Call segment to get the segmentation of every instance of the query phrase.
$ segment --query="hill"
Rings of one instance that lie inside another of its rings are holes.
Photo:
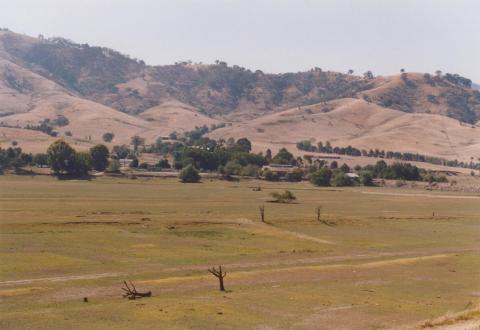
[[[345,147],[349,145],[361,149],[377,148],[382,150],[417,153],[454,159],[460,159],[470,161],[471,157],[480,155],[480,126],[472,126],[444,116],[431,114],[412,114],[386,108],[358,99],[349,99],[336,100],[305,107],[296,107],[282,112],[269,115],[244,123],[238,123],[230,127],[223,128],[210,133],[210,137],[227,139],[231,137],[236,138],[247,136],[252,140],[254,151],[264,151],[269,148],[275,151],[282,147],[286,146],[293,151],[297,142],[304,140],[309,140],[313,143],[329,141],[334,146]]]
[[[379,105],[411,113],[424,112],[437,113],[470,123],[476,122],[480,116],[480,93],[471,89],[472,81],[454,74],[437,75],[405,73],[392,77],[375,77],[370,72],[362,76],[325,71],[318,68],[305,72],[278,74],[267,74],[259,70],[253,71],[237,66],[229,66],[224,62],[218,61],[212,65],[195,64],[184,62],[163,66],[148,66],[143,61],[131,58],[111,49],[80,44],[61,38],[33,38],[5,31],[0,34],[0,57],[26,68],[50,80],[80,96],[130,114],[137,114],[170,100],[176,100],[189,105],[208,116],[233,120],[240,120],[257,117],[264,114],[283,110],[296,106],[313,104],[346,97],[366,98]]]
[[[219,61],[211,65],[184,62],[163,66],[150,66],[141,61],[107,48],[80,44],[61,38],[34,38],[1,29],[0,34],[0,123],[4,146],[15,140],[26,150],[44,150],[53,137],[37,131],[41,136],[32,137],[32,128],[37,129],[42,123],[81,148],[100,142],[104,133],[111,132],[116,136],[110,145],[128,144],[132,135],[137,134],[145,138],[149,143],[174,131],[182,132],[201,126],[230,122],[234,124],[211,133],[211,137],[249,137],[257,150],[293,145],[300,140],[329,141],[340,146],[351,145],[360,148],[378,148],[396,151],[417,152],[435,156],[464,159],[480,158],[477,121],[480,117],[480,93],[469,79],[453,74],[402,73],[394,76],[375,77],[370,71],[361,76],[327,71],[317,68],[305,72],[273,74],[250,70]]]

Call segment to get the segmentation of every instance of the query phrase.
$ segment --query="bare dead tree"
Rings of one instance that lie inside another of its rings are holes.
[[[149,297],[151,297],[151,291],[145,292],[144,293],[140,292],[137,291],[133,283],[130,280],[130,287],[126,281],[124,281],[125,288],[120,288],[126,293],[122,296],[125,298],[127,298],[131,300],[134,300],[138,298]]]
[[[322,206],[320,205],[316,207],[316,213],[317,221],[320,222],[321,222],[321,214]]]
[[[265,222],[265,209],[264,205],[261,205],[259,208],[261,219],[262,222]]]
[[[226,272],[222,272],[222,268],[220,264],[218,271],[215,267],[207,270],[216,277],[218,278],[219,282],[219,287],[220,291],[225,291],[224,284],[223,280],[227,273]]]

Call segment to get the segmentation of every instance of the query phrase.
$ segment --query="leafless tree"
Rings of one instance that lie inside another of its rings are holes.
[[[226,272],[222,272],[222,266],[220,265],[218,270],[214,267],[210,269],[207,270],[216,277],[218,278],[219,282],[219,287],[220,291],[225,291],[224,284],[223,280],[227,273]]]

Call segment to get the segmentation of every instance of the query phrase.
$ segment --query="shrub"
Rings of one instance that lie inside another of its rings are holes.
[[[106,170],[107,172],[112,173],[116,173],[120,172],[120,168],[121,166],[119,161],[115,159],[114,159],[110,161],[108,166]]]
[[[198,170],[190,164],[185,167],[179,174],[179,178],[181,182],[186,183],[195,183],[200,181],[200,176]]]
[[[289,203],[295,200],[296,200],[296,196],[290,191],[289,190],[285,190],[283,193],[275,192],[271,193],[271,195],[274,199],[273,202],[282,203]]]
[[[310,182],[315,185],[318,186],[329,186],[332,175],[332,171],[329,169],[324,167],[315,172],[310,175]]]

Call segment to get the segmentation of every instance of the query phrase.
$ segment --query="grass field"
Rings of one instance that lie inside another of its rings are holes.
[[[48,177],[0,176],[0,329],[211,329],[215,328],[268,329],[274,328],[327,329],[371,329],[421,326],[452,323],[445,316],[452,315],[462,322],[479,321],[480,285],[480,195],[380,188],[319,189],[305,183],[271,183],[256,181],[227,182],[206,180],[199,184],[182,184],[173,179],[148,179],[100,178],[90,181],[61,181]],[[153,297],[132,301],[122,299],[121,286],[124,279],[132,280],[140,291],[153,291]],[[299,199],[293,204],[270,203],[270,192],[290,189]],[[228,271],[225,280],[227,292],[218,292],[218,282],[206,269],[220,264]],[[330,225],[315,221],[315,207],[322,205],[322,216]],[[259,221],[259,207],[265,205],[266,225]],[[260,185],[261,191],[251,189]]]

